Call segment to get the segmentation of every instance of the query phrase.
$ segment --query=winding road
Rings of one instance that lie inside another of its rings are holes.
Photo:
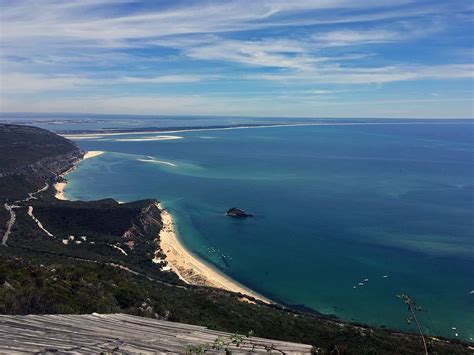
[[[3,246],[7,246],[7,242],[10,234],[11,233],[11,229],[14,224],[16,219],[16,215],[13,209],[21,207],[17,205],[9,205],[5,202],[4,206],[6,210],[10,213],[10,218],[6,226],[6,230],[2,238],[2,242],[1,245]],[[30,193],[28,193],[28,197],[26,199],[22,200],[15,201],[15,203],[19,203],[28,201],[32,199],[36,199],[35,195],[41,192],[45,191],[49,188],[49,184],[46,182],[44,187],[34,192]]]
[[[4,234],[2,238],[2,244],[3,246],[7,246],[7,241],[9,236],[11,232],[11,229],[16,219],[16,215],[12,208],[19,207],[17,206],[11,206],[6,203],[5,202],[4,206],[10,214],[10,218],[7,224],[6,232]]]

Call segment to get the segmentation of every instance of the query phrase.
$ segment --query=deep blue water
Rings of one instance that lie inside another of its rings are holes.
[[[155,136],[149,134],[113,136],[77,141],[84,150],[105,150],[105,155],[82,162],[68,177],[67,196],[74,199],[94,199],[112,197],[124,201],[146,198],[158,198],[171,211],[177,222],[182,240],[191,251],[243,284],[277,301],[305,306],[349,320],[405,329],[406,308],[395,296],[399,293],[407,293],[425,309],[419,317],[427,332],[468,339],[474,337],[474,239],[474,150],[472,121],[456,122],[449,124],[426,123],[422,124],[290,127],[173,133],[183,139],[156,141],[116,141],[120,139]],[[236,220],[223,215],[233,205],[254,213],[254,218]],[[357,284],[368,278],[363,287]]]

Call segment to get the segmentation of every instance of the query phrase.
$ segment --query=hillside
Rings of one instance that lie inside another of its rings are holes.
[[[154,263],[158,234],[162,226],[160,211],[155,200],[145,200],[122,204],[110,199],[89,202],[77,201],[61,201],[54,198],[53,183],[59,178],[59,174],[71,168],[84,154],[74,144],[49,132],[32,127],[0,125],[0,145],[9,151],[2,152],[0,163],[0,180],[2,205],[0,211],[0,234],[3,244],[0,248],[0,314],[20,315],[33,314],[68,314],[123,313],[169,321],[205,326],[211,329],[246,334],[250,331],[261,337],[311,344],[321,353],[382,353],[386,354],[421,353],[423,346],[418,335],[347,323],[308,311],[297,310],[281,305],[267,305],[257,300],[251,303],[241,301],[241,295],[217,289],[185,284],[173,273]],[[469,353],[468,344],[451,340],[428,339],[429,351],[444,354]],[[401,306],[400,317],[404,316],[405,309]]]
[[[0,174],[25,165],[35,163],[44,159],[58,156],[77,151],[78,147],[70,141],[49,131],[38,128],[20,125],[14,125],[0,124]]]
[[[15,200],[26,198],[28,193],[41,189],[47,181],[54,181],[57,175],[69,168],[73,162],[82,157],[82,152],[73,142],[46,130],[34,127],[18,125],[0,124],[0,203],[8,199]]]

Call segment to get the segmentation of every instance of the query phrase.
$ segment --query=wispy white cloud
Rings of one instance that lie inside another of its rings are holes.
[[[379,84],[403,81],[411,81],[425,79],[443,80],[474,79],[474,64],[452,64],[454,65],[414,66],[401,66],[358,68],[335,66],[324,66],[318,69],[312,69],[279,73],[235,75],[227,75],[226,80],[264,81],[288,83],[348,84],[352,85],[371,84]],[[220,75],[166,75],[151,77],[139,77],[125,76],[110,78],[99,78],[61,74],[57,75],[18,73],[0,75],[0,90],[3,94],[26,93],[33,93],[54,91],[73,90],[82,88],[103,86],[143,84],[164,85],[168,84],[191,83],[220,79]],[[311,92],[316,95],[341,93],[345,90],[306,90],[307,93]],[[302,93],[296,89],[295,94]]]
[[[184,96],[166,96],[152,95],[139,96],[125,95],[127,96],[95,97],[76,97],[72,99],[55,99],[48,101],[37,99],[27,101],[9,98],[0,101],[0,109],[4,112],[26,111],[33,112],[78,112],[146,114],[211,115],[251,116],[326,117],[348,117],[348,111],[354,117],[409,117],[413,118],[420,117],[440,118],[449,117],[469,117],[473,114],[469,109],[469,99],[463,98],[451,100],[421,99],[373,100],[369,106],[365,101],[347,101],[343,100],[333,101],[304,97],[281,97],[277,100],[269,98],[263,100],[259,97],[252,98],[232,97],[225,97],[217,101],[212,97],[200,95]]]
[[[351,46],[364,44],[385,43],[401,40],[401,34],[398,32],[386,30],[368,30],[364,31],[346,30],[340,30],[319,34],[312,37],[326,46]]]
[[[247,76],[247,79],[253,79],[281,81],[301,81],[325,83],[340,84],[360,84],[383,83],[403,81],[410,81],[424,79],[446,80],[465,79],[474,79],[474,64],[468,64],[435,65],[429,66],[420,65],[412,66],[400,66],[357,68],[336,66],[334,67],[327,67],[316,70],[294,73],[263,74],[251,75]]]
[[[185,55],[195,59],[218,61],[225,61],[254,66],[274,67],[300,69],[312,67],[315,63],[323,59],[311,56],[303,44],[297,41],[284,40],[264,41],[247,41],[225,40],[220,40],[206,45],[194,46],[184,50]]]
[[[333,31],[318,33],[313,35],[313,39],[322,46],[328,47],[349,46],[355,46],[371,44],[389,43],[414,40],[432,35],[442,31],[443,26],[436,21],[427,23],[423,21],[415,24],[404,21],[400,21],[390,26],[385,25],[382,27],[374,27],[370,29],[359,30],[349,29],[340,29]]]
[[[44,74],[18,73],[7,73],[0,76],[0,92],[4,94],[25,93],[36,93],[54,91],[74,90],[77,89],[120,84],[126,85],[129,84],[168,84],[191,83],[199,82],[203,80],[210,80],[217,76],[189,75],[166,75],[151,77],[138,77],[126,76],[110,78],[99,78],[91,76],[88,77],[82,76],[59,74],[48,75]]]
[[[69,75],[56,75],[17,73],[3,73],[0,77],[0,92],[4,94],[11,93],[25,93],[75,89],[80,87],[94,85],[96,81],[81,76]]]
[[[131,77],[127,76],[117,79],[117,82],[130,83],[137,84],[135,83],[142,84],[159,84],[182,83],[188,83],[199,82],[205,78],[210,78],[197,75],[161,75],[163,76],[149,77]]]
[[[399,7],[414,2],[409,0],[395,0],[388,2],[369,0],[358,1],[344,0],[326,0],[322,1],[304,0],[293,2],[279,0],[257,1],[244,0],[236,1],[202,2],[191,3],[184,6],[174,6],[148,7],[141,11],[107,13],[104,17],[104,8],[117,3],[108,0],[92,1],[83,1],[73,0],[65,3],[51,0],[38,1],[26,0],[18,0],[3,6],[1,17],[3,25],[2,37],[5,42],[12,42],[33,44],[39,40],[49,45],[68,46],[76,45],[85,46],[99,45],[119,48],[134,45],[130,41],[144,40],[173,35],[215,33],[225,33],[230,31],[253,30],[284,26],[293,26],[368,21],[379,21],[385,18],[407,18],[416,15],[446,11],[446,7],[434,6],[418,6],[413,9]],[[121,1],[125,3],[135,1]]]
[[[446,53],[442,59],[420,58],[416,66],[410,57],[392,57],[378,50],[380,44],[396,45],[425,38],[432,42],[449,25],[445,19],[455,17],[461,21],[469,21],[465,14],[472,9],[467,2],[444,3],[440,1],[395,0],[388,2],[377,0],[302,0],[298,1],[276,0],[259,1],[239,0],[172,2],[141,2],[137,0],[16,0],[2,2],[0,15],[2,48],[0,55],[0,91],[12,100],[16,94],[26,95],[22,99],[33,100],[36,108],[41,110],[48,105],[68,111],[82,108],[71,100],[60,99],[60,95],[83,95],[85,90],[90,89],[91,100],[79,99],[90,104],[90,110],[116,107],[131,112],[124,105],[142,105],[144,109],[184,111],[194,105],[201,110],[229,112],[243,108],[242,103],[223,98],[230,86],[245,85],[243,92],[250,92],[249,88],[258,86],[260,90],[270,90],[289,100],[287,107],[298,110],[291,102],[301,102],[298,96],[336,98],[357,86],[419,80],[473,79],[472,56],[456,57],[450,62]],[[103,97],[107,105],[101,106],[92,95],[102,91],[110,93],[143,92],[158,92],[165,87],[171,90],[182,87],[189,93],[201,92],[220,82],[221,86],[212,88],[217,92],[222,89],[214,98],[189,95],[174,95],[174,105],[159,97],[146,95],[129,99],[122,95],[119,100]],[[59,95],[55,102],[36,100],[43,93]],[[259,112],[254,102],[248,112]],[[267,105],[265,109],[272,111],[272,107]]]

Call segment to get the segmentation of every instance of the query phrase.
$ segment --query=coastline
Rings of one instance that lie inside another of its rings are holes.
[[[273,303],[272,301],[245,287],[229,277],[225,275],[190,253],[180,241],[175,230],[172,215],[158,203],[157,206],[160,209],[163,226],[160,232],[160,250],[166,255],[166,260],[172,271],[176,273],[180,279],[189,284],[213,287],[244,294],[267,303]],[[247,302],[253,302],[247,298],[242,296],[241,300]]]
[[[95,131],[86,133],[85,132],[81,133],[70,132],[66,133],[57,133],[64,138],[75,140],[88,139],[94,139],[111,136],[132,135],[137,135],[158,134],[163,135],[161,138],[149,139],[146,140],[157,140],[178,139],[183,137],[167,136],[171,134],[191,132],[212,131],[221,131],[247,129],[275,128],[288,127],[326,126],[350,126],[397,125],[423,125],[427,123],[421,122],[410,121],[408,122],[325,122],[303,123],[264,124],[258,125],[250,125],[223,127],[219,127],[185,128],[187,127],[172,129],[173,130],[160,129],[145,131],[134,130],[119,132],[99,132]],[[427,124],[434,124],[438,125],[453,124],[449,122],[430,122]],[[134,140],[134,138],[130,138],[126,140]]]
[[[250,125],[223,127],[213,127],[191,128],[185,128],[187,127],[173,129],[171,130],[161,129],[146,131],[139,131],[109,132],[107,132],[73,133],[75,132],[59,134],[65,138],[70,139],[89,139],[100,138],[106,136],[134,135],[149,134],[161,134],[165,137],[170,134],[173,134],[187,132],[216,131],[221,131],[243,129],[275,128],[280,127],[291,127],[328,125],[324,123],[291,123],[289,124],[272,124]]]
[[[160,212],[163,225],[159,235],[159,248],[164,254],[169,267],[184,282],[190,284],[218,288],[234,292],[243,294],[244,296],[240,298],[241,301],[255,303],[245,296],[251,297],[269,304],[274,302],[245,287],[201,260],[188,251],[180,241],[175,230],[174,223],[171,214],[157,202],[157,206]],[[102,155],[105,151],[89,151],[84,154],[83,158],[72,167],[59,176],[63,178],[69,173],[75,169],[77,164],[81,161]],[[56,191],[55,198],[62,200],[67,200],[63,192],[68,182],[64,180],[53,185]]]
[[[84,160],[102,155],[105,151],[87,151],[84,155],[81,160],[76,163],[69,169],[63,173],[59,175],[63,180],[64,181],[54,183],[54,187],[56,191],[55,196],[56,199],[63,200],[67,200],[64,193],[65,188],[67,184],[67,182],[64,178],[67,174],[74,170],[76,166],[79,162]]]

